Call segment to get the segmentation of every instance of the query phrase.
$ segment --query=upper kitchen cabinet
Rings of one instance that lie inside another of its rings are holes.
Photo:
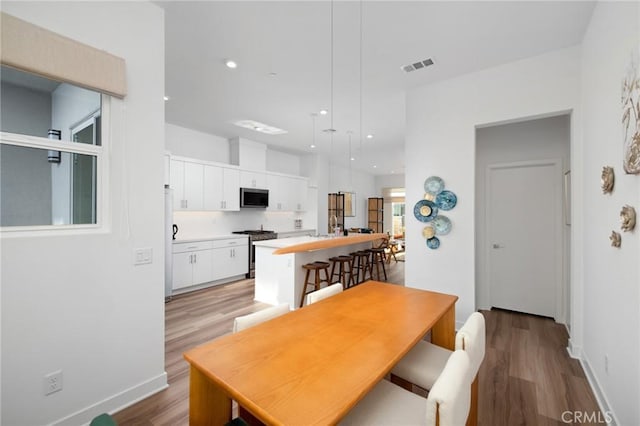
[[[174,192],[173,197],[173,206],[174,210],[203,210],[203,198],[204,166],[200,164],[178,159],[170,159],[170,185]]]
[[[267,177],[265,172],[245,170],[240,170],[240,187],[247,188],[254,188],[263,189],[267,188]]]
[[[240,173],[238,169],[209,165],[204,165],[204,210],[238,211],[240,207],[239,198],[239,185]]]
[[[306,207],[308,180],[305,178],[268,173],[267,176],[267,186],[269,190],[269,211],[305,211]]]

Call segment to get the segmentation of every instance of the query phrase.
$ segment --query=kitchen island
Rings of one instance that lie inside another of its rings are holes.
[[[382,238],[387,238],[386,234],[355,234],[350,236],[330,237],[298,237],[261,241],[255,242],[255,300],[273,305],[288,303],[291,309],[296,309],[302,296],[304,277],[305,272],[301,265],[315,261],[327,261],[331,257],[348,254],[355,251],[370,248],[378,243]]]

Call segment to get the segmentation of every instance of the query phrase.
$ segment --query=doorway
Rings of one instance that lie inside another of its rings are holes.
[[[564,114],[552,117],[531,119],[504,124],[486,126],[476,129],[476,305],[478,309],[502,308],[551,317],[560,323],[566,323],[569,316],[569,282],[570,224],[565,222],[563,197],[565,180],[564,175],[570,168],[570,115]]]

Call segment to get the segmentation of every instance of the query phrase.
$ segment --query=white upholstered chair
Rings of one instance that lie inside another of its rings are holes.
[[[450,355],[440,375],[433,385],[426,400],[419,396],[385,380],[381,380],[341,421],[340,425],[361,425],[365,426],[379,425],[383,426],[394,425],[463,426],[466,422],[470,404],[470,361],[467,352],[458,349]]]
[[[234,333],[238,332],[287,313],[290,311],[288,302],[280,305],[274,306],[246,315],[237,317],[234,319],[233,330]]]
[[[392,370],[391,374],[425,389],[430,390],[443,369],[452,351],[425,341],[420,341],[412,349]],[[456,335],[455,350],[464,350],[468,352],[471,364],[470,375],[473,382],[485,355],[485,323],[483,315],[478,312],[473,312]]]
[[[308,294],[306,300],[306,304],[308,305],[312,304],[329,297],[337,294],[343,291],[343,285],[344,284],[338,283],[340,282],[330,285],[319,290],[314,291]]]

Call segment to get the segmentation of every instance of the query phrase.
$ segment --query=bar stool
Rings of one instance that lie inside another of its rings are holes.
[[[371,276],[373,276],[374,265],[376,269],[376,279],[380,281],[380,267],[381,265],[384,275],[384,281],[387,281],[387,277],[385,265],[386,261],[386,257],[385,253],[384,248],[373,248],[365,250],[371,255],[370,260]]]
[[[338,282],[342,283],[344,290],[355,284],[353,273],[353,266],[354,256],[350,255],[341,255],[339,256],[332,257],[328,259],[332,264],[330,278],[331,284]],[[334,277],[336,275],[339,277],[334,282]],[[336,266],[338,267],[336,272]]]
[[[305,279],[302,291],[302,295],[300,305],[301,308],[304,303],[305,297],[307,294],[320,289],[321,287],[321,283],[324,282],[330,285],[329,277],[328,270],[329,272],[330,263],[322,261],[318,261],[306,264],[301,267],[306,270]],[[315,272],[314,273],[314,280],[312,281],[309,280],[311,271]],[[309,285],[313,286],[313,290],[308,292],[307,293],[307,289]],[[324,280],[321,279],[320,272],[324,270]]]
[[[352,274],[354,278],[354,282],[356,285],[363,282],[367,279],[367,273],[369,273],[369,279],[371,276],[370,259],[369,261],[370,254],[362,249],[361,251],[350,253],[354,258],[352,265]],[[362,275],[362,278],[359,277]]]

